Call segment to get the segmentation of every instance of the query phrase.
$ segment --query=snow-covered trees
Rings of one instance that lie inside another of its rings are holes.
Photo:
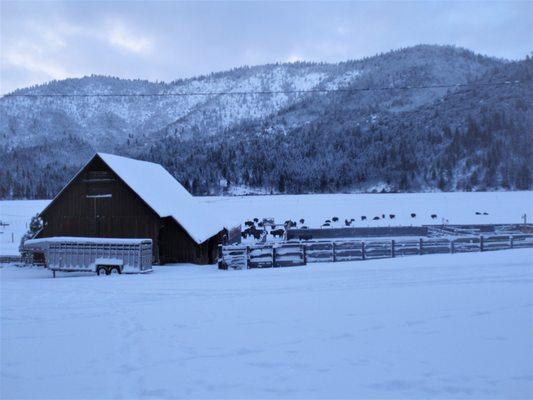
[[[24,243],[28,240],[34,238],[41,229],[42,229],[43,223],[38,213],[37,215],[33,216],[30,222],[27,232],[22,236],[19,247],[19,251],[25,259],[28,255],[24,250]]]

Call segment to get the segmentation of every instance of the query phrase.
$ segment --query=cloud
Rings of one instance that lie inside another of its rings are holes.
[[[54,79],[64,79],[72,75],[59,64],[50,60],[45,57],[35,48],[27,48],[25,49],[9,49],[3,53],[4,62],[13,67],[21,68],[28,71],[46,75],[48,77]]]
[[[129,28],[121,21],[114,20],[109,23],[110,27],[108,29],[106,36],[109,43],[114,46],[137,54],[149,54],[152,48],[152,41],[147,37],[135,32],[130,28]]]
[[[61,24],[53,28],[44,27],[32,21],[24,26],[25,31],[33,34],[30,36],[21,34],[21,38],[13,38],[2,42],[2,66],[21,69],[52,79],[63,79],[72,76],[72,71],[68,71],[62,64],[59,56],[68,46],[65,34],[66,25]]]
[[[81,1],[42,0],[38,1],[3,1],[0,16],[0,38],[2,91],[52,79],[94,74],[168,81],[227,69],[241,65],[253,65],[279,61],[316,61],[335,62],[367,56],[404,46],[425,43],[453,44],[486,54],[514,59],[522,58],[531,51],[528,39],[533,33],[532,2],[510,1],[448,1],[416,2],[407,1],[359,2],[199,2]]]

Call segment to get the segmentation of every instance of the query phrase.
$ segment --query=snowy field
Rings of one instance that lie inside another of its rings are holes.
[[[531,399],[533,395],[533,249],[522,249],[497,252],[398,258],[357,262],[315,264],[293,268],[220,272],[213,266],[164,266],[147,275],[127,276],[62,275],[54,280],[48,270],[7,266],[0,268],[1,298],[1,398],[125,399],[146,398],[350,398]]]
[[[344,225],[344,220],[354,218],[355,222],[353,226],[404,226],[430,224],[440,224],[445,220],[451,224],[518,223],[523,222],[522,215],[527,214],[529,223],[533,218],[533,191],[523,191],[521,192],[437,193],[405,194],[359,194],[291,195],[224,197],[199,197],[199,201],[209,204],[216,214],[229,225],[242,223],[252,218],[274,217],[277,223],[282,223],[287,219],[297,220],[304,218],[308,227],[320,227],[327,218],[338,217],[340,226]],[[0,220],[11,224],[6,227],[0,227],[0,255],[18,254],[18,246],[21,238],[31,217],[43,209],[50,201],[0,201]],[[386,219],[375,221],[371,218],[386,214]],[[359,219],[363,215],[367,216],[366,222]],[[431,214],[437,214],[436,220],[431,218]],[[395,218],[391,220],[388,214],[394,214]],[[417,218],[411,218],[411,213],[415,213]]]
[[[203,197],[203,201],[213,205],[220,215],[229,220],[240,222],[249,219],[267,217],[274,217],[279,224],[289,219],[296,221],[303,217],[306,226],[319,228],[327,218],[338,217],[340,226],[344,226],[344,220],[354,218],[354,227],[381,226],[404,226],[430,224],[440,224],[444,221],[450,224],[521,223],[524,212],[531,223],[533,215],[533,191],[523,191],[521,192],[469,192],[435,193],[381,194],[337,194],[303,195],[250,196],[234,197]],[[387,219],[375,221],[371,218],[384,215]],[[390,213],[396,215],[392,221],[389,217]],[[361,215],[367,216],[367,220],[361,221]],[[437,214],[436,220],[431,218],[431,214]],[[487,215],[476,215],[476,212],[487,213]],[[417,218],[411,218],[411,213],[415,213]]]

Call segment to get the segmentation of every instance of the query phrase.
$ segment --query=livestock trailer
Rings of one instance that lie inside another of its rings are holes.
[[[56,271],[72,272],[76,271],[83,272],[95,272],[99,275],[103,275],[127,273],[144,273],[152,271],[152,239],[93,238],[85,237],[51,237],[27,240],[24,245],[24,251],[35,253],[43,253],[47,268],[53,271],[54,278]]]

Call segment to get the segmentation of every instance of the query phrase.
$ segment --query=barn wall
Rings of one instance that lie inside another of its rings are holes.
[[[158,261],[159,251],[158,247],[159,217],[126,185],[97,156],[86,167],[60,194],[50,206],[41,215],[45,225],[38,237],[65,236],[111,237],[122,238],[151,238],[153,242],[154,261]]]
[[[216,235],[201,244],[197,244],[187,233],[184,229],[171,218],[164,218],[162,221],[162,226],[159,239],[160,247],[160,257],[162,262],[190,262],[200,264],[208,264],[215,263],[217,255],[217,247],[221,240],[221,234]]]

